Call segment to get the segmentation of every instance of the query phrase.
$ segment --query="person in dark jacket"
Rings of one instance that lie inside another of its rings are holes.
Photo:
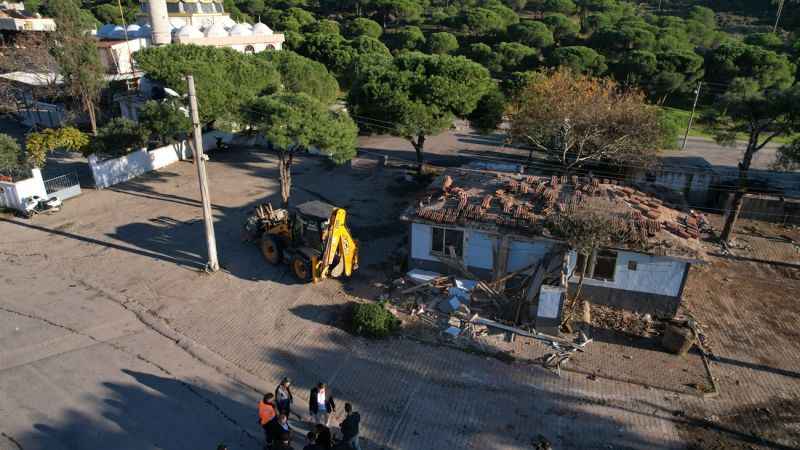
[[[352,405],[349,403],[345,403],[344,410],[345,408],[346,418],[341,422],[340,427],[343,436],[342,441],[347,445],[349,449],[356,450],[360,450],[359,438],[360,416],[358,412],[353,411]]]
[[[278,409],[279,413],[284,414],[289,418],[291,415],[291,408],[293,401],[293,395],[291,389],[291,380],[285,376],[275,390],[275,402]]]
[[[272,438],[272,442],[277,442],[284,433],[288,433],[291,435],[292,430],[290,424],[289,426],[288,417],[284,414],[280,414],[274,419],[269,423],[269,434]]]
[[[333,448],[333,444],[332,435],[329,428],[326,426],[321,424],[317,424],[315,428],[316,440],[316,445],[322,450],[330,450]]]
[[[291,445],[291,438],[289,432],[282,432],[279,436],[274,446],[273,445],[273,450],[293,450],[293,447]]]
[[[320,382],[318,385],[311,389],[309,399],[309,412],[313,419],[314,423],[323,425],[327,428],[329,424],[330,415],[334,413],[336,406],[332,395],[329,391],[324,383]]]
[[[306,444],[303,448],[303,450],[322,450],[322,448],[316,444],[317,434],[313,431],[309,431],[306,436],[307,440],[306,439]]]

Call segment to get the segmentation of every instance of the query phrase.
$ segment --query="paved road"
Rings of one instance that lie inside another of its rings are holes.
[[[257,430],[251,427],[256,394],[195,360],[173,342],[142,324],[133,313],[86,285],[45,268],[47,260],[59,259],[56,264],[68,263],[69,258],[40,254],[17,254],[9,248],[7,235],[0,244],[3,261],[23,263],[33,270],[27,275],[5,271],[0,279],[3,294],[0,305],[0,450],[61,449],[207,449],[222,441],[230,444],[232,449],[258,449]],[[38,273],[36,266],[46,270]]]

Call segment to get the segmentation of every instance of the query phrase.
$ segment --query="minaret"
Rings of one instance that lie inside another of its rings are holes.
[[[171,28],[168,17],[166,0],[149,0],[149,14],[151,29],[151,41],[153,45],[163,45],[172,43]]]

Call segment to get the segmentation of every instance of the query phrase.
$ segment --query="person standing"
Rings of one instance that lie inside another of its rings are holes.
[[[290,424],[289,426],[288,417],[284,414],[279,414],[276,419],[270,422],[270,434],[273,438],[273,441],[277,439],[285,433],[289,433],[291,435],[292,430]]]
[[[330,450],[333,448],[333,444],[332,435],[329,428],[322,424],[317,424],[315,427],[316,441],[316,445],[322,450]]]
[[[287,432],[283,432],[277,437],[275,447],[274,445],[274,450],[293,450],[293,447],[291,445],[290,434]]]
[[[291,406],[293,402],[293,395],[291,389],[291,380],[285,376],[275,390],[275,396],[277,408],[279,413],[284,414],[289,418],[291,414]]]
[[[340,427],[343,436],[342,440],[347,445],[349,449],[356,450],[361,450],[359,442],[360,414],[354,411],[350,403],[345,403],[344,407],[346,415],[345,419],[341,422]]]
[[[271,422],[277,417],[277,410],[274,401],[274,394],[270,393],[266,393],[258,405],[258,409],[259,423],[264,432],[265,438],[265,447],[271,446],[273,439],[272,440],[273,435],[271,432]]]
[[[326,427],[329,425],[330,415],[335,412],[335,403],[332,394],[326,389],[326,385],[320,381],[317,386],[311,389],[309,400],[309,411],[315,423],[324,425]]]
[[[303,448],[303,450],[322,450],[322,448],[316,444],[317,436],[314,431],[309,431],[306,435],[306,444]]]

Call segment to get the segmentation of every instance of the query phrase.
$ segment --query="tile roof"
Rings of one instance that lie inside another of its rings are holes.
[[[436,179],[418,202],[407,210],[400,219],[408,221],[455,225],[494,232],[504,232],[526,237],[544,237],[556,239],[546,227],[560,214],[569,211],[590,211],[608,218],[611,226],[628,237],[625,242],[619,242],[618,247],[653,254],[696,258],[699,253],[699,226],[704,217],[690,212],[681,212],[667,205],[662,201],[632,186],[626,186],[614,179],[593,178],[573,176],[537,176],[484,171],[449,169]]]

